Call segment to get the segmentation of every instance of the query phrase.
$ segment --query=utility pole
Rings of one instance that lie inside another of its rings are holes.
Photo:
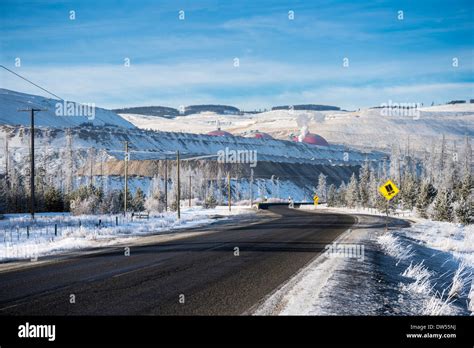
[[[168,211],[168,160],[169,159],[165,158],[165,211]]]
[[[128,181],[128,164],[129,156],[128,141],[125,141],[125,147],[124,166],[124,216],[126,216],[127,210],[127,201]]]
[[[94,149],[92,146],[89,150],[90,164],[90,177],[89,182],[90,180],[90,185],[92,188],[93,184],[93,164],[94,158],[93,160],[94,154]]]
[[[36,109],[33,108],[29,109],[21,109],[17,111],[22,112],[30,112],[30,211],[32,219],[34,219],[35,209],[35,173],[34,168],[35,170],[34,151],[34,116],[35,112],[48,111],[44,109]]]
[[[103,168],[103,164],[104,154],[102,150],[101,149],[100,160],[100,187],[103,191],[104,189],[104,183]]]
[[[279,177],[277,177],[277,198],[280,199],[280,186]]]
[[[251,209],[253,205],[253,181],[254,173],[253,169],[251,169],[250,186],[250,205]]]
[[[180,218],[180,164],[179,149],[177,152],[177,216],[179,220]]]
[[[72,139],[72,134],[70,128],[68,128],[66,132],[66,149],[67,147],[66,153],[67,157],[66,162],[66,192],[69,193],[74,190],[73,179],[73,166],[74,168],[73,161]]]
[[[9,181],[10,183],[9,176],[9,147],[8,134],[6,134],[5,141],[5,156],[6,160],[5,161],[5,173],[6,185],[9,191],[10,187]]]
[[[231,211],[231,187],[230,170],[227,175],[228,187],[228,201],[229,211]]]
[[[192,193],[192,184],[191,186],[192,175],[189,175],[189,207],[191,207]]]
[[[271,195],[273,199],[275,196],[275,175],[273,175],[271,176],[272,190]]]

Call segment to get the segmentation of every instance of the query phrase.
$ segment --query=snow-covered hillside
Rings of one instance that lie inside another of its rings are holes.
[[[348,181],[353,172],[357,172],[360,165],[367,160],[381,165],[387,158],[386,154],[373,151],[361,151],[352,147],[341,145],[320,146],[277,139],[261,139],[238,136],[213,136],[193,133],[194,129],[190,126],[182,132],[167,132],[162,129],[152,130],[140,129],[113,113],[102,109],[97,109],[96,118],[90,122],[79,122],[80,117],[59,117],[54,114],[55,100],[5,90],[1,90],[2,104],[0,115],[0,176],[8,169],[11,177],[27,178],[29,169],[29,113],[19,113],[16,109],[32,107],[49,108],[49,112],[39,113],[36,118],[35,145],[36,151],[35,158],[38,171],[46,181],[58,187],[73,187],[75,182],[79,184],[86,177],[94,176],[114,188],[113,181],[121,180],[123,173],[124,143],[128,141],[130,162],[129,167],[130,184],[132,188],[140,186],[146,193],[156,172],[157,160],[173,159],[178,149],[184,159],[195,156],[206,158],[206,163],[195,163],[188,169],[184,160],[183,167],[199,177],[205,174],[208,179],[219,179],[219,169],[214,170],[220,153],[241,152],[245,156],[236,162],[224,160],[225,163],[242,163],[234,167],[235,192],[240,192],[243,186],[248,186],[251,174],[255,178],[254,187],[255,196],[293,196],[302,199],[310,196],[319,173],[328,176],[328,182]],[[216,115],[208,113],[185,117],[196,120]],[[208,127],[216,127],[211,121]],[[242,116],[243,120],[250,117]]]
[[[15,125],[23,125],[25,126],[30,124],[30,114],[27,112],[19,112],[18,110],[31,108],[46,109],[47,111],[37,112],[35,119],[35,124],[39,126],[60,128],[73,127],[86,123],[96,126],[112,125],[130,129],[135,127],[134,125],[120,117],[112,111],[96,107],[93,108],[93,113],[87,114],[83,113],[82,115],[75,112],[69,114],[63,111],[64,116],[56,116],[57,103],[64,105],[63,101],[46,98],[41,96],[26,94],[5,89],[0,89],[0,124]],[[80,105],[71,102],[73,106]]]
[[[116,127],[82,127],[71,129],[72,146],[75,153],[86,152],[93,147],[96,154],[102,150],[122,161],[124,154],[124,142],[129,141],[130,159],[135,160],[157,159],[172,158],[178,149],[184,157],[197,156],[211,156],[216,161],[219,151],[255,151],[257,161],[268,161],[284,163],[297,163],[339,165],[356,165],[362,163],[366,160],[379,161],[386,155],[378,152],[363,152],[343,146],[334,145],[327,147],[287,141],[268,139],[257,139],[241,137],[224,137],[185,133],[160,132],[137,129],[124,130]],[[65,151],[67,144],[67,130],[38,128],[36,132],[36,142],[38,161],[43,156],[50,156],[61,151]],[[8,137],[10,149],[15,152],[14,158],[21,162],[21,152],[27,158],[29,151],[28,127],[14,127],[2,126],[0,130],[0,139]],[[0,151],[0,162],[3,162],[4,151]]]
[[[291,134],[299,134],[301,126],[305,123],[310,131],[321,135],[331,143],[342,144],[364,148],[388,149],[393,144],[409,144],[413,150],[424,151],[429,149],[433,143],[439,142],[443,133],[448,141],[456,141],[461,142],[466,135],[474,136],[474,104],[455,104],[420,108],[416,110],[412,110],[368,109],[352,112],[338,111],[322,111],[278,110],[265,112],[257,114],[235,115],[220,115],[212,113],[205,113],[185,116],[169,119],[139,115],[124,114],[120,115],[138,127],[166,131],[183,131],[197,133],[206,133],[216,129],[217,124],[224,130],[234,134],[245,135],[252,131],[259,130],[270,134],[274,137],[280,139],[288,139]]]

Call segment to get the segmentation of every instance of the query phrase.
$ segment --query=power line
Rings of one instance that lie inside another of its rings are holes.
[[[0,65],[0,67],[4,68],[4,69],[13,74],[30,83],[31,84],[53,96],[63,101],[64,101],[64,99],[51,92],[35,83],[17,73],[13,71],[2,65]]]

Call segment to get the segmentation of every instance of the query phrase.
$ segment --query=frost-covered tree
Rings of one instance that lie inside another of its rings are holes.
[[[433,201],[436,195],[436,190],[432,184],[431,184],[427,178],[421,184],[420,190],[416,202],[416,208],[419,215],[423,218],[428,218],[427,210],[430,205]]]
[[[369,177],[368,189],[368,193],[369,201],[368,206],[374,208],[376,207],[378,199],[380,198],[380,193],[378,192],[379,182],[374,171],[371,171]]]
[[[470,224],[473,220],[473,204],[472,181],[472,177],[469,171],[465,171],[461,182],[458,189],[457,196],[458,200],[455,205],[455,213],[458,221],[464,224]]]
[[[117,214],[123,212],[124,207],[123,204],[123,193],[119,190],[113,190],[108,192],[107,192],[100,206],[100,212],[104,214]]]
[[[136,190],[131,202],[131,208],[135,211],[139,212],[144,210],[145,209],[144,205],[145,201],[145,196],[142,189],[139,186]]]
[[[163,211],[164,207],[164,203],[158,193],[154,193],[147,196],[145,200],[144,206],[145,210],[149,211],[150,212],[159,212]]]
[[[472,189],[473,185],[472,181],[472,177],[470,173],[466,172],[463,177],[458,191],[458,196],[462,199],[466,201],[469,201],[471,196],[472,196]]]
[[[75,215],[86,214],[94,214],[98,213],[101,209],[104,196],[103,191],[99,188],[97,188],[92,185],[82,186],[76,190],[71,192],[68,196],[68,200],[70,203],[70,208],[71,212]]]
[[[463,198],[461,198],[455,205],[455,211],[456,217],[458,221],[459,222],[466,225],[471,223],[473,220],[473,214],[472,201],[468,201]]]
[[[8,198],[8,191],[7,182],[4,177],[1,179],[0,180],[0,214],[3,214],[7,212],[8,202],[7,204]]]
[[[358,205],[359,201],[359,194],[358,181],[356,176],[355,173],[353,173],[350,180],[346,190],[345,199],[347,206],[352,207]]]
[[[338,191],[337,190],[336,202],[336,206],[345,206],[346,204],[346,197],[347,187],[344,181],[340,184]]]
[[[369,186],[370,178],[370,168],[369,163],[367,160],[362,167],[360,172],[359,179],[359,193],[360,201],[364,207],[366,207],[370,205],[370,184]]]
[[[415,206],[418,194],[418,184],[414,176],[411,172],[407,167],[404,173],[403,179],[400,192],[400,197],[404,208],[407,209],[412,210]]]
[[[216,199],[212,193],[210,193],[206,198],[203,204],[203,207],[207,209],[215,208],[216,207],[218,203]]]
[[[401,152],[399,145],[394,144],[392,146],[390,158],[390,167],[389,174],[391,179],[397,181],[395,182],[400,182],[401,176],[400,170],[401,166],[400,160]]]
[[[452,196],[451,192],[449,190],[442,188],[444,189],[439,190],[436,196],[433,206],[432,218],[435,220],[452,222],[454,220]]]
[[[318,181],[317,189],[316,191],[321,200],[323,200],[323,201],[327,199],[327,187],[326,176],[322,173],[319,174]]]
[[[334,184],[331,184],[328,189],[327,198],[327,206],[329,207],[333,207],[337,205],[337,190]]]
[[[440,188],[444,188],[452,191],[455,186],[456,181],[458,180],[457,169],[456,163],[454,159],[449,156],[446,156],[446,158],[443,164],[443,169],[441,173],[441,177],[438,180],[438,185]]]

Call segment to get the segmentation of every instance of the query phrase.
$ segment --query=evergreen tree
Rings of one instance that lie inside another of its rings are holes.
[[[131,202],[131,207],[133,210],[134,211],[140,212],[144,210],[145,209],[144,205],[145,201],[145,196],[141,188],[139,187],[138,187],[135,192],[135,194]]]
[[[159,191],[155,191],[155,192],[147,196],[145,200],[144,206],[147,211],[154,212],[162,212],[164,208],[164,197],[160,195]]]
[[[401,187],[400,197],[402,201],[404,209],[412,210],[416,203],[418,192],[418,185],[415,179],[413,174],[409,171],[407,166],[407,168],[405,171],[403,181]]]
[[[102,189],[94,187],[92,184],[87,186],[81,186],[76,190],[71,192],[67,197],[67,198],[70,203],[70,209],[72,213],[76,215],[85,214],[96,214],[101,211],[104,194]]]
[[[8,192],[7,183],[4,177],[3,179],[0,179],[0,214],[2,214],[7,213],[7,209],[8,205],[7,201],[8,199]]]
[[[347,187],[344,181],[340,184],[338,191],[336,201],[336,206],[346,206],[346,197]]]
[[[429,206],[432,202],[436,195],[436,190],[433,186],[429,181],[425,179],[422,183],[419,194],[416,201],[416,208],[420,217],[424,218],[428,218],[427,210]]]
[[[472,177],[470,173],[466,172],[463,177],[459,190],[458,194],[460,198],[466,201],[469,201],[470,195],[471,197],[472,187]]]
[[[323,173],[320,173],[318,180],[317,193],[320,199],[320,200],[325,201],[327,198],[327,189],[326,184],[327,186],[326,177]]]
[[[368,193],[369,198],[369,202],[368,206],[374,208],[376,207],[378,199],[380,198],[380,193],[378,192],[379,182],[376,176],[374,171],[371,171],[369,176]]]
[[[127,189],[127,211],[131,211],[133,208],[132,201],[133,197],[128,187]],[[125,196],[124,192],[125,192],[124,190],[120,190],[120,194],[119,197],[120,201],[121,211],[123,211],[124,207],[124,196]]]
[[[458,222],[459,222],[466,225],[471,223],[473,220],[473,213],[472,202],[467,201],[463,198],[461,198],[456,204],[455,212]]]
[[[345,198],[346,205],[352,208],[353,207],[359,204],[359,194],[358,181],[354,172],[351,177],[350,181],[347,187]]]
[[[368,207],[370,204],[370,199],[369,195],[370,189],[369,183],[370,179],[370,170],[369,163],[367,160],[362,167],[360,171],[360,175],[359,176],[360,180],[359,185],[359,193],[360,201],[364,207]]]
[[[328,189],[327,200],[327,206],[329,207],[333,207],[337,205],[337,192],[336,188],[334,184],[331,184]]]
[[[473,220],[473,216],[472,181],[472,177],[469,172],[470,171],[465,171],[462,181],[459,186],[458,193],[458,201],[456,204],[455,212],[457,219],[460,223],[467,224],[471,223]]]
[[[113,214],[117,214],[123,212],[123,199],[122,192],[119,190],[114,190],[107,193],[106,197],[103,202],[103,212],[106,213]]]
[[[210,193],[206,198],[204,202],[203,207],[207,209],[214,208],[217,206],[217,201],[212,193]]]
[[[45,192],[44,194],[45,210],[49,212],[60,212],[64,211],[64,201],[63,196],[61,191],[53,187],[48,187]]]
[[[449,190],[442,188],[436,196],[434,203],[432,217],[435,220],[452,222],[454,219],[452,201],[452,195]]]

